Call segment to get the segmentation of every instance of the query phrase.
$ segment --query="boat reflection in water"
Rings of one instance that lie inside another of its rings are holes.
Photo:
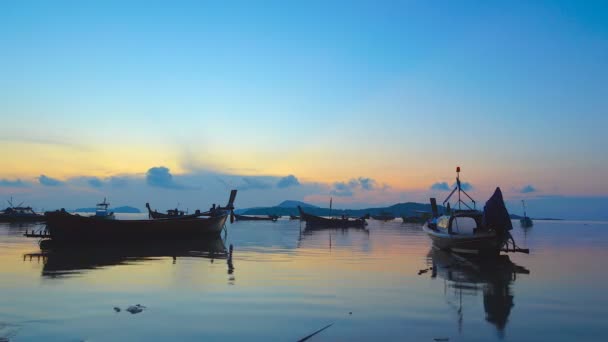
[[[465,258],[452,253],[432,248],[428,255],[428,263],[433,267],[429,269],[433,278],[439,277],[446,281],[446,287],[455,291],[445,291],[446,299],[451,303],[451,295],[457,296],[458,304],[457,308],[459,324],[461,330],[463,318],[462,301],[463,296],[475,296],[482,293],[486,321],[495,325],[499,337],[503,338],[510,313],[514,305],[514,296],[511,289],[511,285],[516,279],[518,274],[527,274],[531,272],[523,267],[515,264],[505,255],[501,255],[497,258],[488,259],[474,258]]]
[[[298,239],[297,248],[303,247],[303,243],[308,240],[309,242],[309,246],[319,247],[327,243],[327,246],[331,249],[332,245],[335,247],[345,247],[350,248],[356,245],[368,248],[370,232],[366,227],[351,227],[341,228],[318,226],[311,228],[307,226],[300,229]]]
[[[70,244],[53,244],[51,240],[42,241],[41,246],[43,252],[24,254],[24,260],[35,260],[43,262],[42,276],[54,278],[78,274],[88,270],[92,270],[105,267],[120,265],[166,257],[172,257],[175,264],[180,257],[208,258],[212,262],[216,259],[227,259],[228,271],[231,275],[234,268],[232,264],[232,251],[227,249],[221,238],[203,240],[181,241],[168,241],[148,242],[140,244],[96,244],[92,245],[82,244],[78,245]]]

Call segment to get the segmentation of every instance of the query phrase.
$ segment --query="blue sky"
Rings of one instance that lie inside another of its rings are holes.
[[[0,195],[19,193],[42,196],[39,190],[22,191],[14,182],[40,183],[40,174],[65,183],[84,177],[107,179],[119,176],[142,180],[151,167],[167,167],[178,178],[212,173],[235,177],[295,177],[311,191],[294,192],[294,188],[268,188],[255,198],[267,205],[281,195],[320,200],[350,181],[368,177],[376,182],[376,191],[353,187],[352,198],[343,195],[344,206],[427,199],[434,183],[453,183],[453,166],[462,165],[480,197],[488,196],[496,185],[509,189],[505,195],[517,201],[525,185],[536,189],[525,196],[608,197],[608,156],[605,152],[608,102],[608,3],[600,1],[330,1],[284,2],[128,1],[78,2],[8,1],[0,3],[0,121],[0,157],[11,162],[0,171]],[[72,190],[84,196],[103,196],[100,186],[85,190],[73,186]],[[174,188],[174,198],[185,196]]]

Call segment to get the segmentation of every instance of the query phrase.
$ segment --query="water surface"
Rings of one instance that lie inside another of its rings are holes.
[[[331,323],[331,327],[312,337],[312,341],[404,340],[427,341],[447,338],[451,341],[540,340],[565,341],[606,341],[604,320],[608,312],[608,299],[603,261],[608,259],[608,224],[600,222],[539,221],[527,231],[515,224],[514,235],[520,246],[532,249],[531,255],[512,255],[495,267],[477,263],[463,263],[449,255],[431,250],[430,241],[417,225],[369,220],[368,229],[308,230],[298,221],[280,220],[276,222],[239,222],[229,225],[224,239],[202,243],[178,244],[165,243],[142,246],[116,246],[112,248],[73,248],[41,253],[36,240],[22,237],[23,232],[33,225],[0,224],[0,337],[13,341],[196,340],[266,340],[295,341]],[[124,310],[135,303],[146,307],[142,313],[130,314]],[[234,245],[232,259],[224,250]]]

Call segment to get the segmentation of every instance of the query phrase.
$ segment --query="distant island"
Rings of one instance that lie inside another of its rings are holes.
[[[129,206],[120,206],[122,207],[109,208],[109,211],[111,211],[115,213],[141,213],[141,210],[137,208]],[[85,212],[95,212],[96,208],[92,207],[90,208],[81,208],[75,209],[72,211],[78,213]]]
[[[367,214],[376,215],[389,213],[397,217],[406,216],[420,216],[421,212],[431,212],[431,205],[427,204],[412,202],[400,203],[385,207],[358,209],[335,209],[323,208],[314,205],[299,201],[291,200],[286,200],[275,206],[269,207],[259,207],[234,210],[237,214],[246,215],[275,215],[282,216],[299,215],[297,207],[298,205],[305,209],[306,212],[319,216],[323,216],[336,215],[334,216],[346,215],[352,217],[359,217]],[[515,214],[510,214],[511,219],[515,219],[519,220],[523,217]],[[532,218],[536,220],[562,220],[554,218]],[[440,212],[444,212],[445,208],[439,205],[438,208]]]
[[[235,210],[238,214],[251,215],[277,215],[282,216],[299,215],[297,207],[298,205],[305,209],[308,213],[319,216],[340,215],[345,215],[353,217],[363,216],[369,213],[371,215],[377,215],[381,213],[389,213],[396,216],[415,216],[420,215],[420,212],[431,212],[431,208],[430,204],[424,204],[411,202],[403,203],[399,203],[388,207],[384,207],[360,209],[335,209],[323,208],[300,201],[288,200],[272,207],[265,207],[251,208]],[[444,209],[440,205],[440,210]]]

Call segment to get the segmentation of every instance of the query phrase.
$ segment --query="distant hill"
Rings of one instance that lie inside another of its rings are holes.
[[[109,208],[109,211],[111,211],[115,213],[141,213],[141,210],[137,208],[129,206],[120,206],[122,207]],[[79,208],[74,210],[72,211],[74,212],[95,212],[97,208]]]
[[[414,203],[415,202],[400,203],[387,207],[370,208],[362,209],[332,209],[330,213],[330,208],[322,208],[298,201],[285,201],[277,206],[271,207],[266,207],[243,209],[238,210],[246,215],[277,215],[282,216],[299,215],[297,205],[299,205],[311,214],[319,216],[340,215],[345,215],[355,217],[364,216],[365,214],[376,215],[382,213],[389,213],[396,216],[415,216],[420,214],[418,211],[431,212],[431,208],[430,204]],[[440,206],[439,211],[444,209]]]
[[[340,215],[346,215],[352,217],[359,217],[368,214],[373,215],[377,215],[381,213],[389,213],[397,217],[404,216],[419,216],[421,211],[431,213],[431,208],[430,204],[426,204],[413,202],[400,203],[387,207],[383,207],[360,209],[335,209],[323,208],[302,202],[298,201],[287,200],[280,203],[279,205],[271,207],[265,207],[247,208],[235,210],[238,214],[249,215],[277,215],[282,216],[299,215],[297,207],[299,204],[308,213],[319,216]],[[523,217],[515,214],[510,214],[511,219],[519,220]],[[532,218],[538,220],[561,220],[552,218]],[[445,208],[442,206],[438,206],[439,212],[443,212]]]
[[[303,208],[317,208],[319,207],[304,202],[292,200],[285,200],[275,207],[286,208],[297,208],[297,206],[301,206]]]

